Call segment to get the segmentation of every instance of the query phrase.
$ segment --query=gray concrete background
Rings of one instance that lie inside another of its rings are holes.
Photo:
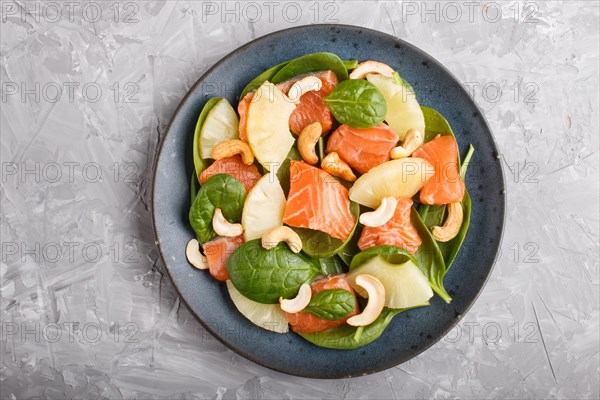
[[[2,398],[185,398],[189,399],[320,398],[599,398],[599,373],[599,11],[598,2],[410,2],[323,1],[265,2],[86,1],[82,2],[2,1],[0,30],[2,213],[1,307],[2,330],[0,380]],[[448,336],[417,358],[384,372],[362,378],[333,381],[302,379],[264,369],[229,351],[207,333],[180,302],[160,263],[151,228],[149,205],[152,166],[160,139],[176,106],[193,83],[216,61],[242,44],[270,32],[296,25],[333,22],[358,25],[387,32],[413,43],[442,62],[469,88],[492,127],[504,161],[507,184],[508,212],[502,250],[490,280],[474,307]]]

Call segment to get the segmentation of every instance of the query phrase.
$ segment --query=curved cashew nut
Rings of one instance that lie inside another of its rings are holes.
[[[209,269],[208,265],[206,261],[206,257],[200,252],[199,244],[197,239],[191,239],[186,246],[186,256],[191,265],[200,270]]]
[[[382,75],[388,77],[392,77],[394,70],[386,64],[379,62],[370,60],[360,63],[357,67],[353,69],[352,73],[349,75],[349,79],[361,79],[365,78],[368,74],[377,74]]]
[[[389,221],[394,215],[397,205],[397,199],[394,197],[386,197],[382,199],[379,207],[374,211],[370,212],[366,212],[360,215],[359,222],[364,225],[370,227],[378,227],[383,225]]]
[[[358,274],[355,279],[355,284],[365,290],[368,295],[368,302],[361,314],[356,315],[348,319],[347,323],[352,326],[365,326],[370,324],[376,320],[381,313],[385,303],[385,289],[382,283],[378,279],[371,275],[367,274]]]
[[[350,167],[346,162],[342,160],[336,152],[331,152],[322,160],[321,165],[322,169],[332,175],[343,179],[350,182],[354,182],[356,178]]]
[[[432,229],[432,234],[435,239],[440,242],[446,242],[454,238],[459,232],[463,222],[463,209],[461,203],[458,202],[454,203],[447,204],[448,214],[444,223],[441,227],[439,226],[434,226]]]
[[[300,286],[299,291],[296,297],[292,299],[284,299],[281,297],[279,298],[280,308],[284,311],[288,313],[296,313],[301,311],[308,306],[312,296],[312,291],[311,286],[305,283]]]
[[[298,149],[304,161],[312,165],[318,164],[318,157],[316,153],[315,148],[316,144],[321,136],[322,130],[321,124],[317,121],[306,126],[301,132],[298,138]]]
[[[275,248],[280,242],[286,242],[291,251],[295,253],[299,253],[302,249],[302,241],[298,234],[290,228],[286,226],[280,226],[271,229],[264,233],[261,239],[262,247],[268,250]]]
[[[424,138],[423,134],[417,129],[412,128],[407,131],[404,141],[403,141],[402,146],[397,146],[391,151],[390,156],[393,159],[397,159],[404,158],[408,157],[423,144]]]
[[[252,151],[247,143],[241,140],[237,139],[233,139],[222,142],[215,146],[211,153],[211,158],[217,160],[233,156],[239,154],[241,155],[243,163],[247,165],[251,165],[254,161],[254,155]]]
[[[235,237],[241,235],[243,232],[243,228],[241,224],[237,223],[233,224],[226,220],[220,208],[217,208],[215,211],[212,222],[212,226],[214,230],[219,236],[230,237]]]
[[[317,91],[321,90],[322,86],[322,80],[315,76],[308,76],[299,80],[293,84],[288,91],[287,95],[290,99],[290,100],[296,104],[299,104],[301,97],[306,93],[312,91]]]

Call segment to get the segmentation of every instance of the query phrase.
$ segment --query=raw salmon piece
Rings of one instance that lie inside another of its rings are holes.
[[[286,317],[294,332],[302,334],[307,333],[316,333],[335,328],[345,323],[348,318],[359,313],[358,301],[356,307],[348,316],[340,320],[325,320],[308,313],[301,312],[297,313],[286,313]],[[311,286],[313,295],[323,290],[330,289],[341,289],[349,291],[354,294],[354,292],[347,280],[345,274],[340,274],[331,276],[323,276],[312,282]]]
[[[199,179],[200,184],[204,184],[209,178],[217,174],[227,174],[235,178],[243,184],[247,193],[253,187],[262,176],[255,165],[245,165],[239,155],[234,156],[217,160],[200,174]]]
[[[254,93],[254,91],[245,95],[243,99],[239,101],[238,105],[239,123],[239,139],[247,142],[246,133],[246,129],[248,112]]]
[[[219,237],[203,244],[203,250],[207,260],[210,274],[216,279],[220,281],[225,281],[229,279],[226,268],[226,264],[227,260],[236,249],[241,246],[244,242],[243,236],[238,236],[236,237]]]
[[[396,145],[399,139],[397,134],[392,131],[386,124],[381,123],[371,128],[361,129],[351,127],[347,125],[342,125],[335,131],[331,135],[327,142],[326,153],[337,152],[340,157],[359,173],[364,174],[374,167],[390,160],[390,152]]]
[[[401,247],[412,254],[415,254],[422,242],[420,237],[410,220],[411,209],[413,202],[411,198],[397,199],[399,200],[393,217],[384,225],[377,227],[364,227],[358,242],[358,247],[362,250],[381,245],[389,245]]]
[[[286,94],[294,83],[307,76],[315,76],[322,80],[322,86],[320,90],[308,92],[299,98],[299,102],[290,117],[289,122],[291,132],[297,135],[308,125],[314,122],[320,122],[323,134],[331,129],[333,122],[333,115],[323,101],[323,98],[329,94],[338,83],[337,76],[331,71],[319,71],[300,75],[289,80],[280,83],[275,86]],[[239,135],[240,139],[246,141],[246,131],[248,111],[254,95],[254,91],[248,94],[238,103],[238,112],[240,117],[239,124]]]
[[[301,161],[291,160],[290,167],[290,189],[285,209],[283,223],[294,227],[305,228],[326,232],[332,237],[344,240],[349,236],[354,226],[355,218],[350,214],[348,191],[342,184],[326,172]]]
[[[337,76],[331,71],[322,71],[310,74],[320,78],[322,82],[322,88],[318,91],[311,91],[306,93],[300,98],[300,102],[291,115],[289,121],[290,129],[292,133],[299,135],[304,128],[314,122],[320,122],[322,129],[322,134],[332,129],[333,119],[332,113],[322,99],[330,94],[338,83]],[[294,81],[298,81],[298,76]]]
[[[464,182],[460,176],[458,160],[458,147],[455,139],[451,136],[441,136],[423,145],[412,154],[412,156],[422,158],[429,162],[434,168],[434,176],[426,182],[420,192],[420,202],[424,204],[433,205],[440,205],[459,202],[463,199],[465,188]]]

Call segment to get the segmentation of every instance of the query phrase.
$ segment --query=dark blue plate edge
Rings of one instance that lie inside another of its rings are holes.
[[[158,155],[154,161],[151,204],[152,208],[152,223],[155,242],[159,250],[159,254],[169,278],[173,284],[179,297],[190,311],[191,313],[209,333],[228,348],[257,364],[272,370],[296,376],[315,379],[335,379],[360,377],[379,372],[395,367],[413,358],[427,350],[435,344],[456,326],[468,312],[478,299],[487,283],[494,269],[496,262],[493,262],[476,295],[463,313],[457,316],[447,329],[441,332],[438,337],[408,357],[399,361],[397,359],[387,363],[383,363],[376,368],[369,369],[360,374],[337,374],[333,372],[325,376],[321,375],[306,373],[284,368],[280,366],[275,367],[263,362],[244,349],[234,346],[222,338],[194,312],[177,286],[165,261],[158,236],[155,218],[155,202],[157,167],[163,154],[162,149],[171,130],[171,126],[174,118],[188,101],[191,95],[204,79],[210,73],[222,63],[235,56],[240,52],[262,41],[282,35],[292,31],[309,29],[315,25],[331,29],[342,28],[366,31],[372,34],[389,38],[419,54],[433,63],[457,82],[461,82],[455,75],[436,59],[421,49],[401,39],[386,33],[372,29],[358,26],[342,24],[315,24],[313,25],[304,25],[276,31],[257,38],[237,48],[222,58],[205,72],[188,91],[174,111],[158,149]],[[493,252],[495,261],[499,249],[503,241],[504,229],[506,222],[506,182],[501,162],[500,175],[503,190],[501,194],[502,204],[501,214],[502,224],[497,245]],[[490,133],[495,154],[499,154],[498,147],[490,127],[481,109],[463,86],[459,85],[460,89],[472,102],[479,112],[482,121]]]

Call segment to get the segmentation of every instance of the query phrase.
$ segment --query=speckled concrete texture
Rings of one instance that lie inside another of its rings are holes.
[[[189,399],[324,398],[600,398],[599,375],[599,7],[596,1],[553,2],[289,1],[256,2],[94,1],[78,2],[0,1],[1,157],[1,285],[0,398],[36,398],[185,398]],[[331,381],[296,378],[260,367],[231,352],[206,332],[179,300],[159,260],[152,232],[149,207],[152,168],[162,135],[179,101],[207,68],[238,46],[272,31],[312,23],[340,23],[358,25],[393,34],[423,49],[448,67],[470,91],[492,127],[505,167],[508,206],[504,240],[494,271],[482,295],[461,322],[442,341],[409,362],[380,373],[361,378]]]

